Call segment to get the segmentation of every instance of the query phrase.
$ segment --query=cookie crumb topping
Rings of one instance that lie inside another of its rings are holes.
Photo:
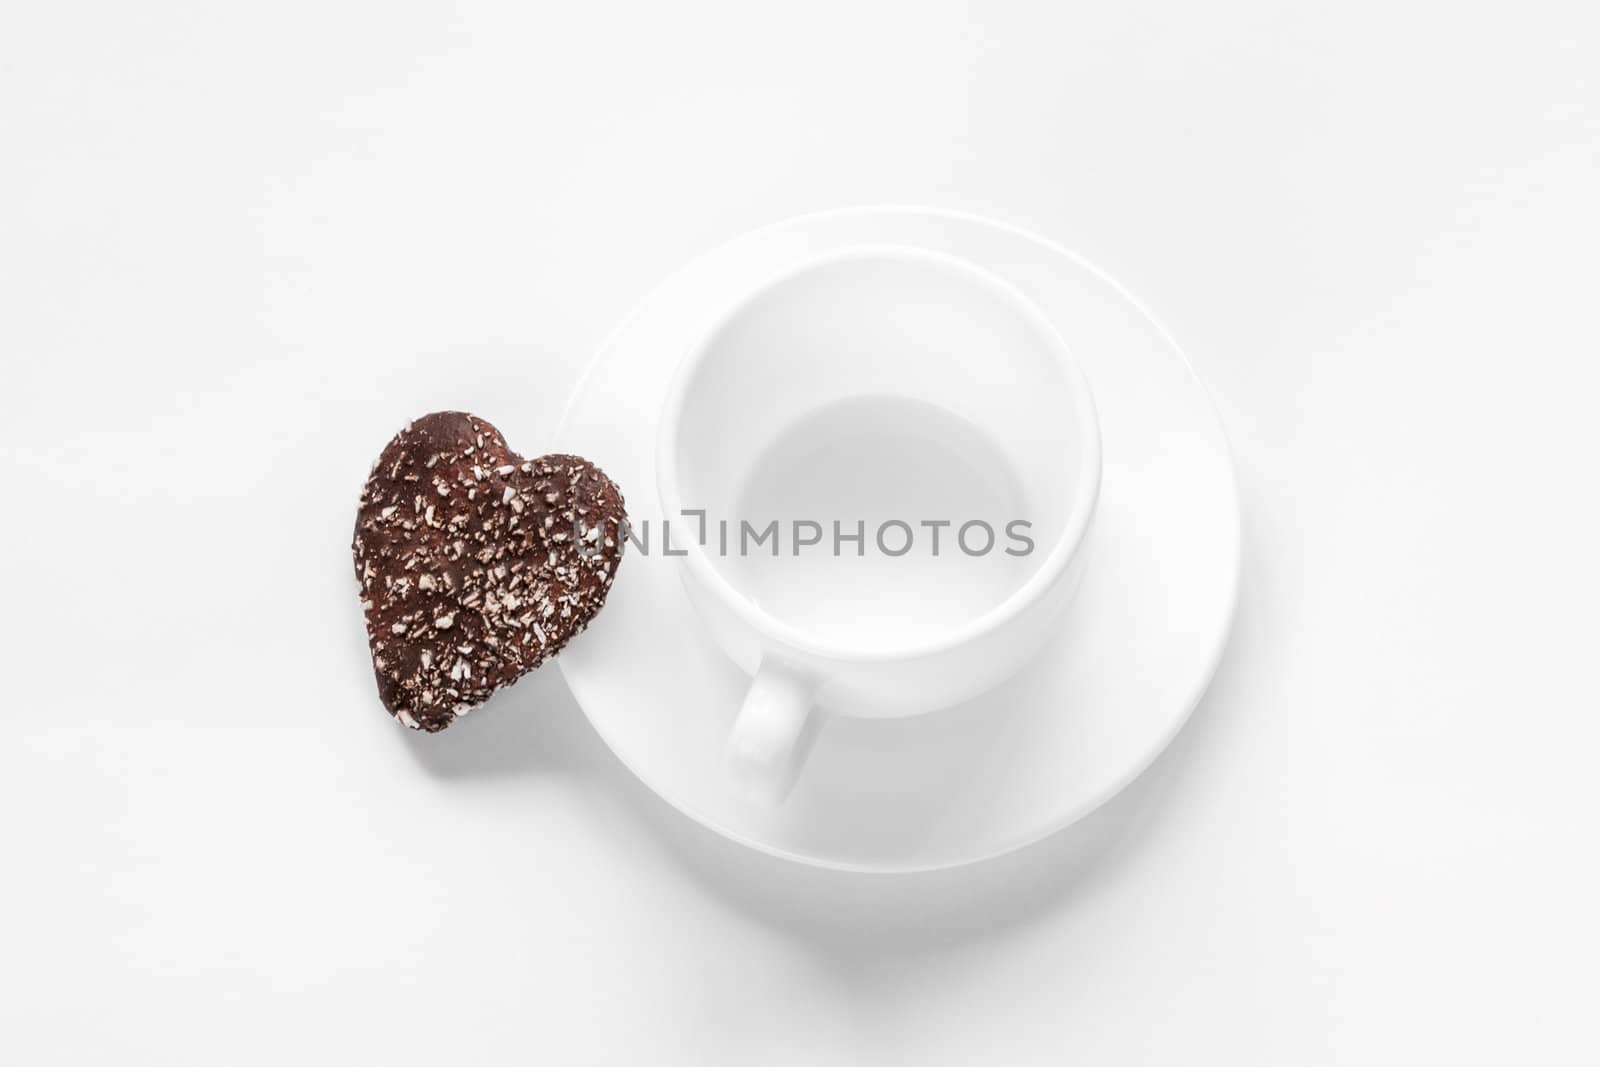
[[[441,729],[559,651],[600,609],[616,572],[622,539],[613,537],[625,518],[621,493],[603,472],[581,457],[554,454],[527,461],[511,452],[497,429],[471,414],[441,411],[412,422],[386,446],[362,492],[352,548],[380,695],[387,709],[407,727],[431,732]],[[417,492],[418,482],[432,491],[426,498]]]

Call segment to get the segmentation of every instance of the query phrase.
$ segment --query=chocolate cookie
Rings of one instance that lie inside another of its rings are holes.
[[[361,495],[352,549],[380,697],[389,712],[409,728],[437,732],[559,651],[599,612],[620,563],[624,501],[616,485],[594,465],[574,455],[548,455],[527,461],[512,452],[494,426],[468,413],[439,412],[417,419],[398,434],[381,453]]]

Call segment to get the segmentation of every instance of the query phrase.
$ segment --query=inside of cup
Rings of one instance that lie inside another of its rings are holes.
[[[1037,572],[1064,533],[1085,464],[1088,435],[1059,340],[1015,292],[961,262],[910,250],[872,250],[814,264],[761,290],[716,331],[687,379],[674,450],[682,506],[706,512],[705,552],[736,592],[813,644],[884,651],[913,647],[953,633],[1003,604]]]

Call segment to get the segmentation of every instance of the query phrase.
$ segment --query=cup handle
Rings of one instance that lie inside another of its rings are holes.
[[[791,790],[815,740],[819,717],[812,712],[814,683],[804,675],[773,661],[763,661],[750,686],[729,738],[728,759],[735,783],[749,797],[772,807],[781,803]]]

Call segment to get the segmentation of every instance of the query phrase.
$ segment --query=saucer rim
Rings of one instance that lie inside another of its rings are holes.
[[[775,231],[853,216],[912,215],[943,219],[997,230],[1061,256],[1108,286],[1156,331],[1170,353],[1177,358],[1206,403],[1207,413],[1219,436],[1226,469],[1233,533],[1222,619],[1200,672],[1167,731],[1121,776],[1038,827],[981,852],[940,862],[871,864],[837,860],[778,847],[729,828],[719,820],[672,798],[630,762],[577,696],[560,656],[556,662],[586,720],[620,763],[651,792],[687,818],[729,840],[765,855],[811,867],[855,874],[883,875],[929,873],[988,861],[1019,851],[1075,824],[1126,789],[1153,765],[1187,724],[1211,684],[1231,642],[1239,606],[1243,559],[1243,522],[1239,482],[1232,444],[1212,398],[1185,352],[1161,320],[1109,273],[1066,247],[1021,226],[964,210],[906,204],[878,204],[837,207],[787,217],[741,232],[682,262],[643,293],[596,347],[570,391],[551,438],[558,443],[568,428],[576,405],[606,354],[667,287],[684,275],[736,245]]]

